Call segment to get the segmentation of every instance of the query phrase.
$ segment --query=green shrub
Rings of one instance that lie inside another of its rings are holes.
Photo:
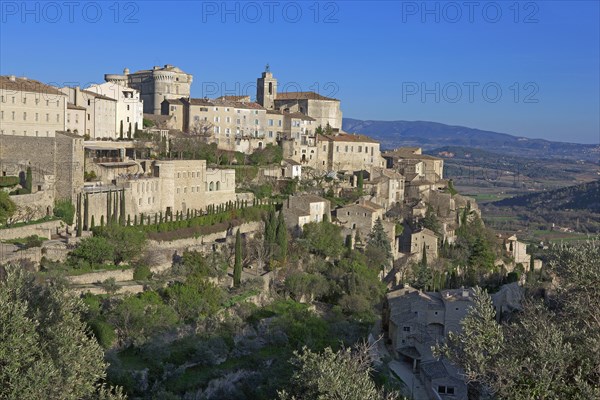
[[[0,177],[0,187],[11,187],[16,185],[19,184],[19,178],[16,176],[4,176]]]
[[[112,346],[116,339],[116,334],[113,328],[110,324],[103,320],[99,318],[95,318],[89,322],[90,329],[91,329],[96,339],[101,346],[106,349]]]
[[[135,268],[133,276],[133,279],[139,281],[149,280],[151,278],[152,274],[152,273],[149,267],[145,265],[140,265]]]
[[[55,202],[54,211],[54,215],[62,220],[69,225],[72,225],[73,223],[75,212],[75,207],[70,200],[59,200]]]
[[[27,237],[24,244],[24,248],[28,249],[29,248],[37,247],[41,247],[43,243],[44,239],[35,235],[32,235]]]

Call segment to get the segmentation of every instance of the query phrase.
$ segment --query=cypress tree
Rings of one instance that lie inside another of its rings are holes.
[[[89,228],[89,223],[88,225],[89,219],[89,196],[86,192],[84,203],[84,211],[83,230],[87,231]]]
[[[134,215],[134,222],[133,220],[134,226],[137,226],[137,215],[138,214]]]
[[[100,221],[101,227],[104,227],[105,222],[104,219],[104,215],[102,215]]]
[[[128,138],[131,139],[132,137],[132,125],[130,121],[128,129]]]
[[[32,192],[32,172],[31,167],[28,166],[26,170],[26,177],[25,186],[26,190],[30,193]]]
[[[154,224],[158,224],[158,214],[155,214],[154,223]]]
[[[362,193],[363,191],[364,179],[363,174],[363,170],[359,171],[357,179],[357,187],[359,191],[359,193]]]
[[[242,247],[241,234],[239,228],[236,233],[235,250],[235,261],[233,275],[233,281],[234,287],[239,287],[241,283],[242,263]]]
[[[272,208],[269,213],[268,218],[265,224],[265,240],[268,245],[274,244],[276,238],[277,226],[277,218],[275,214],[275,210]]]
[[[112,222],[116,223],[119,219],[120,221],[119,210],[119,194],[118,190],[115,194],[113,202],[113,215]]]
[[[288,233],[283,214],[283,210],[280,210],[278,217],[277,223],[276,236],[276,242],[278,246],[279,252],[279,260],[284,263],[287,257],[288,243]]]
[[[90,230],[94,230],[92,229],[95,228],[95,219],[93,214],[91,217]]]
[[[124,189],[121,190],[120,201],[120,221],[122,225],[125,223],[126,208],[125,199],[125,193]],[[128,215],[127,225],[129,225],[130,220]]]
[[[80,192],[77,197],[77,216],[76,235],[77,237],[81,237],[82,233],[82,195]]]
[[[428,262],[427,259],[426,245],[424,243],[423,245],[422,258],[421,262],[424,267],[426,267]]]
[[[144,224],[144,215],[142,212],[140,215],[140,225],[143,226]]]
[[[112,191],[108,191],[110,192],[107,192],[107,206],[106,204],[107,212],[107,221],[110,221],[111,217],[111,201]]]
[[[130,226],[131,224],[131,218],[129,214],[127,216],[127,226]]]
[[[124,129],[123,126],[123,120],[121,120],[120,123],[120,132],[119,136],[122,141],[123,138]]]

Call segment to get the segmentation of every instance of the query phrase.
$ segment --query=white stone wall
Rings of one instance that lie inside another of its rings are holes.
[[[143,129],[143,103],[140,99],[139,91],[110,82],[91,86],[88,90],[98,93],[111,98],[117,101],[116,106],[116,111],[115,132],[120,133],[121,121],[123,125],[123,132],[124,138],[128,136],[129,126],[131,130],[132,137],[135,132],[136,123],[139,129]]]
[[[54,136],[55,131],[65,131],[65,115],[67,104],[67,97],[63,95],[44,93],[37,93],[0,88],[0,133],[5,135],[49,137]]]

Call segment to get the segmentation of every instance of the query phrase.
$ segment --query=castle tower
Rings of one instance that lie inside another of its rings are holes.
[[[274,109],[274,103],[277,93],[277,80],[275,79],[270,71],[269,65],[267,63],[265,70],[262,74],[261,78],[257,78],[257,92],[256,101],[262,106],[267,109]]]

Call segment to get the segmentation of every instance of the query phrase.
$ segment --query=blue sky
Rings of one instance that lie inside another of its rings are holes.
[[[600,10],[598,1],[567,2],[549,1],[526,2],[478,1],[471,7],[464,2],[383,1],[379,2],[341,1],[160,2],[156,1],[120,2],[67,1],[41,2],[2,1],[0,5],[0,74],[14,74],[57,84],[87,84],[102,81],[104,73],[119,73],[126,67],[133,71],[171,63],[194,75],[192,97],[213,96],[244,91],[254,94],[253,84],[268,62],[281,88],[311,90],[342,99],[344,117],[380,120],[427,120],[553,140],[592,143],[600,143]]]

